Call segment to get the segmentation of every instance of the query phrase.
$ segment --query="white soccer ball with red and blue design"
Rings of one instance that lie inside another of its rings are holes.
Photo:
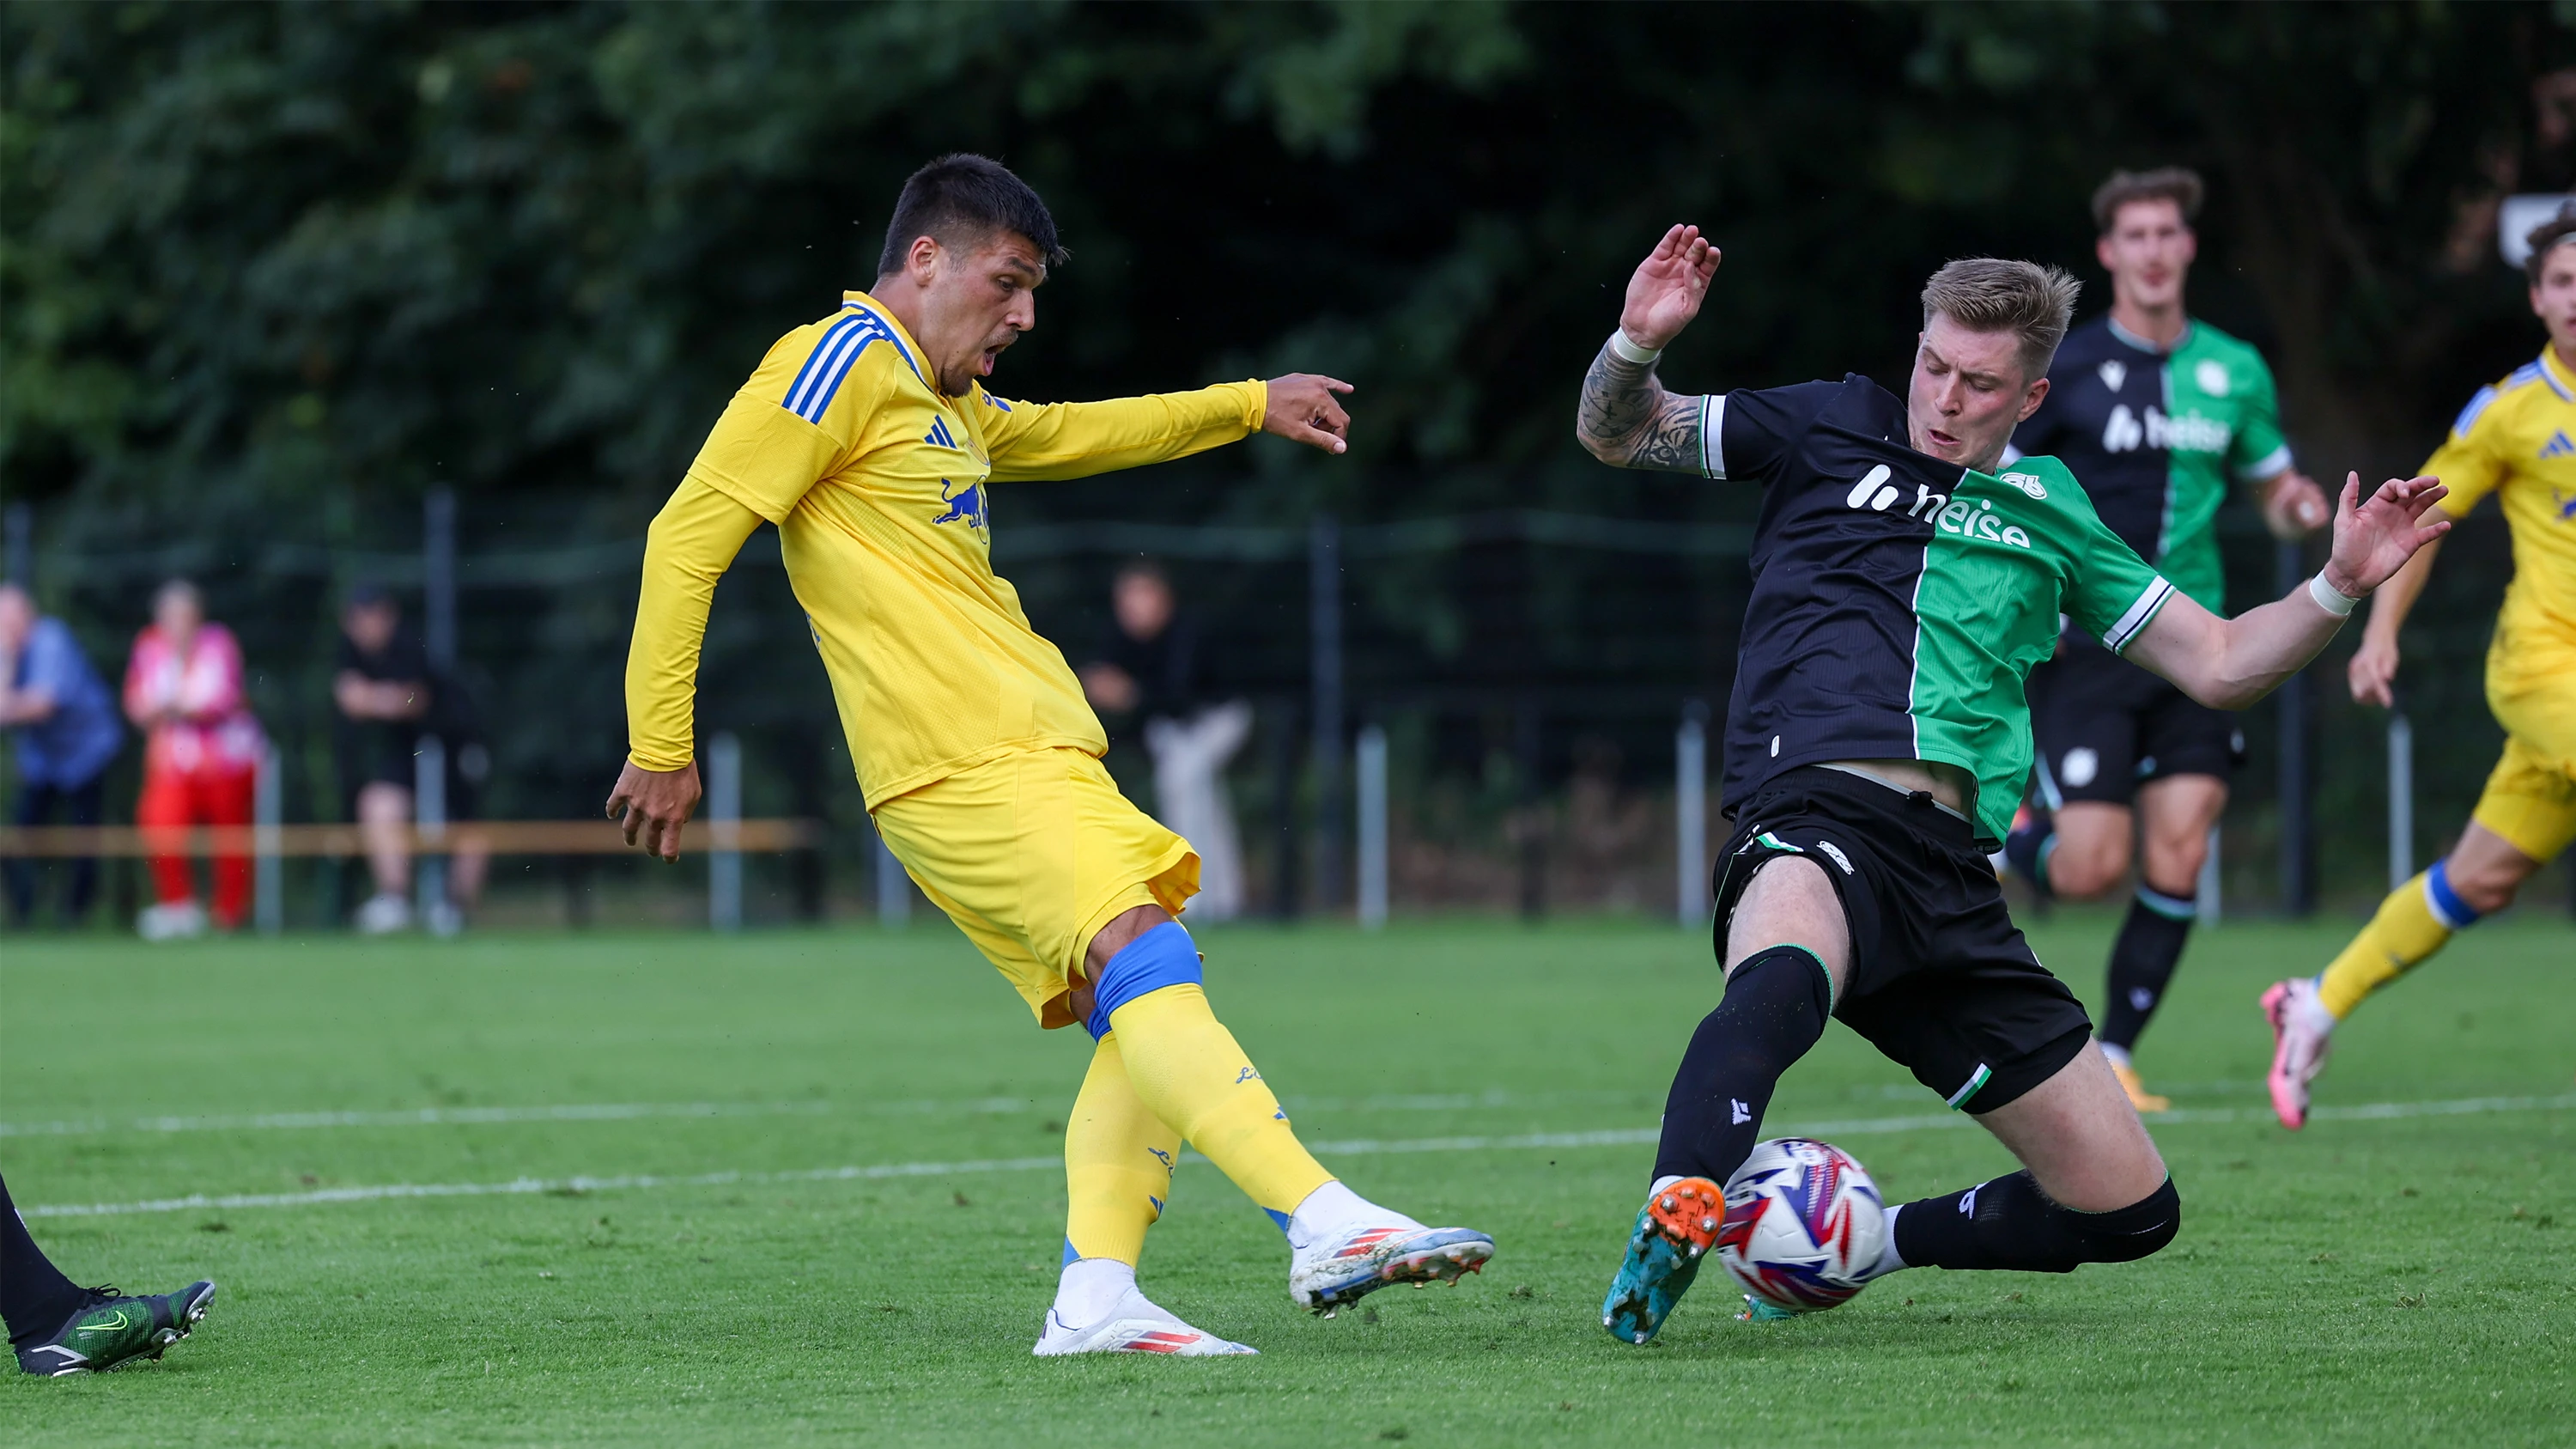
[[[1817,1312],[1835,1307],[1860,1292],[1863,1275],[1880,1259],[1887,1229],[1884,1208],[1874,1181],[1855,1158],[1828,1143],[1806,1138],[1780,1138],[1760,1143],[1725,1186],[1726,1217],[1716,1239],[1718,1261],[1735,1284],[1753,1301],[1789,1313]]]

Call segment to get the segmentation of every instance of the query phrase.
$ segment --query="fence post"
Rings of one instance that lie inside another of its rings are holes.
[[[440,672],[453,671],[457,660],[456,498],[452,488],[436,487],[424,496],[424,600],[423,641],[430,665]]]
[[[2204,859],[2198,878],[2195,891],[2197,924],[2203,928],[2214,928],[2220,924],[2222,917],[2221,885],[2222,875],[2220,826],[2213,824],[2208,833]]]
[[[902,867],[872,823],[872,837],[874,841],[873,868],[878,925],[885,928],[902,928],[908,924],[911,906],[912,886]]]
[[[1312,742],[1316,797],[1316,905],[1322,913],[1334,911],[1343,877],[1342,840],[1342,740],[1344,693],[1338,520],[1332,514],[1317,514],[1310,528],[1310,614],[1313,726]]]
[[[281,825],[282,817],[282,779],[280,754],[273,743],[265,745],[255,779],[254,813],[255,895],[255,925],[261,935],[276,935],[282,931],[284,922]]]
[[[739,828],[742,817],[741,751],[738,738],[730,731],[716,733],[708,742],[708,813],[710,829],[709,874],[709,922],[711,930],[728,933],[740,930],[743,921],[742,858],[739,848]]]
[[[1383,927],[1388,915],[1389,865],[1388,785],[1388,744],[1385,729],[1372,723],[1359,731],[1356,742],[1358,838],[1357,914],[1362,928],[1372,930]]]
[[[2316,879],[2313,807],[2313,702],[2310,679],[2303,669],[2277,689],[2281,738],[2279,800],[2281,819],[2281,905],[2285,914],[2302,919],[2314,912]],[[2306,574],[2305,553],[2300,542],[2284,540],[2276,545],[2276,593],[2285,594],[2298,587]]]
[[[2413,758],[2411,721],[2403,711],[2392,711],[2387,726],[2388,811],[2388,862],[2390,890],[2398,890],[2413,876],[2412,845],[2414,832],[2413,789]]]
[[[1703,701],[1686,703],[1676,735],[1677,921],[1686,930],[1708,924],[1710,905],[1707,894],[1709,869],[1706,857],[1706,723],[1709,711]]]
[[[422,852],[415,862],[416,918],[435,935],[453,935],[460,926],[448,897],[447,887],[449,860],[444,852],[447,820],[445,805],[446,766],[443,742],[437,735],[422,735],[417,741],[415,755],[414,821]]]

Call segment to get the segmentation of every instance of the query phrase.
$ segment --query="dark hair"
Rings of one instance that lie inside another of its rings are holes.
[[[2524,263],[2530,287],[2540,287],[2547,255],[2559,245],[2576,236],[2576,200],[2563,204],[2556,215],[2526,234],[2530,252]]]
[[[1060,243],[1050,212],[1036,192],[1001,163],[971,153],[953,153],[936,158],[907,179],[888,226],[877,273],[881,277],[901,270],[914,240],[927,234],[946,247],[957,250],[997,232],[1014,232],[1034,244],[1048,268],[1063,264],[1071,255]]]
[[[2098,233],[2106,235],[2111,231],[2120,208],[2135,201],[2172,200],[2187,226],[2196,219],[2203,201],[2204,184],[2197,172],[2185,167],[2164,167],[2142,172],[2116,171],[2093,194],[2092,209]]]

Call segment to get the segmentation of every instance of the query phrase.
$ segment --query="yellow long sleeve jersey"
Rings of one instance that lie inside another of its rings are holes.
[[[2503,604],[2490,668],[2515,662],[2502,657],[2521,647],[2562,652],[2576,643],[2576,375],[2546,346],[2539,357],[2492,386],[2479,389],[2462,411],[2445,442],[2419,471],[2440,479],[2450,490],[2438,507],[2451,518],[2465,517],[2488,493],[2497,493],[2512,537],[2515,571]]]
[[[693,759],[693,702],[699,652],[715,582],[761,520],[778,525],[786,568],[826,668],[868,807],[1014,750],[1065,746],[1105,754],[1105,735],[1060,652],[1031,628],[1014,588],[992,571],[990,486],[997,482],[1072,478],[1181,457],[1239,439],[1258,428],[1268,403],[1261,381],[1094,403],[1035,405],[995,399],[976,383],[963,398],[943,397],[902,325],[869,295],[850,292],[839,312],[782,336],[729,405],[651,530],[626,682],[631,760],[647,770],[676,770]]]

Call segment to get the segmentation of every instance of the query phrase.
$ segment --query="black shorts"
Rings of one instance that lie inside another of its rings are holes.
[[[2071,800],[2129,805],[2138,784],[2177,775],[2208,775],[2225,781],[2244,756],[2244,735],[2231,715],[2198,703],[2168,682],[2085,638],[2070,634],[2057,657],[2038,666],[2028,678],[2027,695],[2037,749],[2039,793],[2052,810]]]
[[[1791,770],[1762,785],[1736,811],[1737,829],[1724,848],[1715,879],[1717,951],[1725,960],[1728,917],[1756,870],[1771,859],[1794,854],[1816,861],[1839,894],[1851,937],[1852,971],[1832,1013],[1954,1107],[1976,1113],[2004,1106],[2045,1081],[2075,1057],[2092,1035],[2089,1017],[2071,992],[2040,964],[2007,912],[1993,867],[1974,845],[1972,826],[1922,793],[1912,794],[1818,765]]]

